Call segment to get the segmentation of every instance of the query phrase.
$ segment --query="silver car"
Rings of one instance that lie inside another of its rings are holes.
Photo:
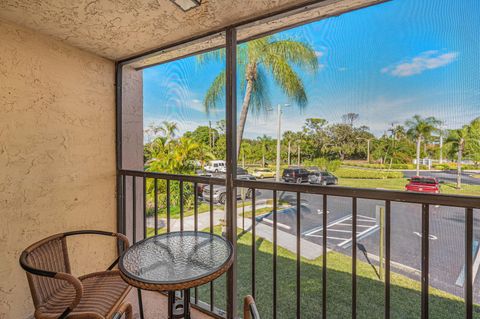
[[[226,198],[226,186],[222,185],[213,185],[213,195],[211,196],[214,203],[225,204]],[[252,193],[252,189],[241,188],[237,187],[237,199],[242,199],[242,197],[246,199],[251,198]],[[204,201],[210,201],[210,186],[206,185],[203,189],[202,196]],[[238,179],[253,180],[257,179],[254,176],[248,175],[237,176]]]

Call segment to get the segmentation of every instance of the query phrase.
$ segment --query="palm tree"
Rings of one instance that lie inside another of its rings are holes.
[[[461,169],[463,157],[466,151],[472,150],[474,148],[478,147],[480,142],[476,137],[476,126],[478,119],[471,122],[470,125],[464,125],[462,128],[450,131],[446,141],[446,143],[451,145],[452,149],[457,153],[457,188],[460,189],[461,187]]]
[[[249,109],[253,108],[256,113],[264,112],[269,105],[267,82],[267,74],[273,77],[275,83],[280,87],[287,97],[293,100],[300,108],[304,108],[308,101],[304,85],[300,76],[294,67],[314,73],[318,70],[318,59],[312,47],[305,43],[290,39],[278,39],[272,36],[268,36],[258,39],[252,40],[238,47],[238,72],[241,77],[241,87],[244,94],[237,132],[237,154],[238,156]],[[224,96],[225,76],[225,69],[216,76],[205,96],[204,103],[207,112],[218,107],[219,103]],[[211,58],[218,59],[223,59],[225,55],[224,49],[200,55],[199,60],[203,62]]]
[[[175,137],[178,130],[178,124],[175,122],[164,121],[163,120],[162,125],[159,129],[164,135],[166,138],[166,143],[169,144]]]
[[[267,147],[269,142],[271,142],[272,139],[268,136],[264,134],[263,136],[259,137],[257,137],[257,140],[260,142],[262,154],[262,168],[265,167],[265,155],[267,151]]]
[[[294,140],[294,132],[290,131],[286,131],[283,135],[283,140],[286,144],[287,142],[287,161],[289,167],[291,164],[291,144]]]
[[[421,143],[430,136],[432,132],[434,132],[441,123],[442,122],[433,117],[422,118],[420,115],[416,115],[411,119],[406,121],[405,124],[408,128],[407,134],[415,140],[416,144],[416,175],[419,176],[420,164],[420,159]]]

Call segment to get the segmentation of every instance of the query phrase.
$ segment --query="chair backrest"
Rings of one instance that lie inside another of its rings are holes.
[[[244,298],[244,319],[260,319],[260,315],[259,314],[254,300],[252,296],[249,295]]]
[[[68,283],[62,280],[57,280],[48,275],[46,276],[35,274],[41,272],[50,273],[56,273],[60,272],[67,273],[71,272],[68,254],[66,240],[64,236],[60,235],[56,235],[38,242],[27,248],[22,254],[22,266],[27,272],[27,276],[34,304],[36,308],[42,304],[59,290],[65,287]]]

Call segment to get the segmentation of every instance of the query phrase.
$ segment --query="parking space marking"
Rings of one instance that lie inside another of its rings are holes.
[[[430,240],[437,240],[438,238],[437,236],[430,234],[428,236]],[[412,233],[418,236],[418,237],[422,238],[422,234],[418,232],[414,232]]]
[[[352,231],[348,230],[342,230],[332,229],[328,229],[328,231],[333,232],[341,232],[348,233],[352,233]],[[357,234],[359,233],[361,232],[357,232]]]
[[[351,243],[352,239],[351,232],[352,225],[352,215],[347,215],[347,216],[330,223],[327,226],[327,239],[333,241],[338,247],[343,247]],[[364,238],[372,234],[379,229],[376,219],[368,216],[358,215],[357,218],[357,228],[359,228],[363,231],[357,231],[356,236],[358,238]],[[323,238],[323,227],[317,227],[304,232],[302,235],[310,237]],[[333,232],[336,236],[331,236],[328,234]],[[344,228],[351,228],[349,230]]]
[[[319,226],[309,230],[302,233],[302,235],[306,236],[310,236],[318,232],[320,232],[323,230],[323,226]],[[350,216],[352,215],[348,216],[338,219],[335,221],[327,225],[327,228],[338,224],[352,217]],[[312,237],[316,237],[318,236],[314,236]]]

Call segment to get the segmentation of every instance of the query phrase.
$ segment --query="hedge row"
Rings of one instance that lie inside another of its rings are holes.
[[[338,177],[342,178],[363,179],[381,179],[400,178],[404,177],[402,172],[391,172],[379,170],[367,170],[351,168],[342,168],[337,169],[334,174]]]
[[[456,170],[457,168],[457,164],[455,163],[445,163],[443,164],[436,164],[432,166],[434,169],[443,170]],[[462,170],[476,170],[480,169],[480,166],[463,164],[462,166]]]
[[[348,165],[358,167],[366,168],[383,169],[415,169],[417,165],[411,164],[375,164],[355,163],[348,163]],[[421,165],[422,170],[423,169],[428,167]]]

